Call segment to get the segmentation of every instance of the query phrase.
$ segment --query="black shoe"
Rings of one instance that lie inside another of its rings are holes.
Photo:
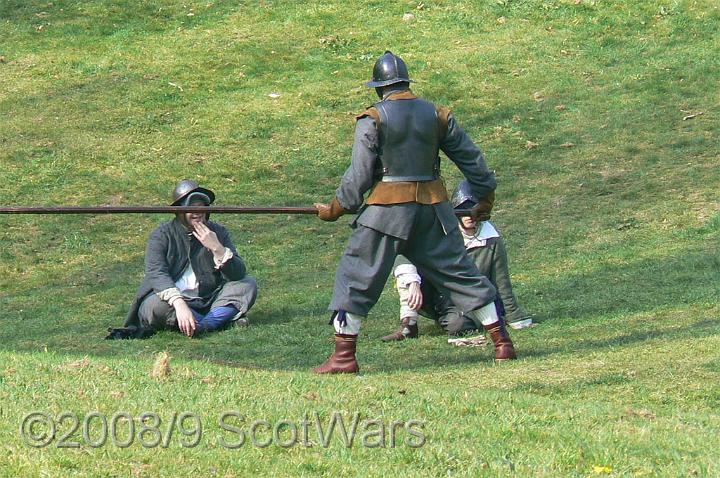
[[[113,340],[136,339],[142,339],[147,338],[155,334],[156,330],[152,329],[140,327],[132,327],[112,328],[108,328],[108,334],[105,338],[105,340]]]

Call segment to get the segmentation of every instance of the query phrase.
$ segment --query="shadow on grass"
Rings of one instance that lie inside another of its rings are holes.
[[[567,317],[584,320],[599,316],[648,312],[666,306],[700,303],[711,303],[717,300],[718,284],[720,280],[720,262],[712,252],[700,250],[687,250],[682,257],[666,257],[659,260],[645,259],[625,265],[607,265],[587,273],[564,275],[556,279],[544,280],[539,293],[551,306],[543,315],[550,317]]]
[[[115,306],[114,319],[97,313],[96,308],[119,294],[119,288],[106,289],[101,283],[93,287],[83,280],[80,287],[57,285],[44,291],[32,290],[4,298],[0,342],[5,350],[24,352],[46,349],[74,356],[144,357],[150,361],[154,353],[167,349],[175,359],[205,361],[223,366],[295,371],[308,370],[324,361],[332,350],[332,330],[327,324],[328,317],[325,307],[328,291],[314,292],[300,300],[276,304],[270,290],[264,289],[256,306],[250,313],[251,327],[224,331],[189,340],[175,332],[162,332],[147,340],[103,341],[106,326],[119,326],[123,319],[118,316],[127,304]],[[554,355],[606,350],[649,341],[711,336],[720,333],[720,321],[699,309],[696,315],[672,323],[624,317],[685,304],[713,303],[717,274],[717,259],[699,250],[677,257],[668,258],[661,262],[643,260],[627,265],[605,267],[586,274],[572,274],[544,284],[544,300],[551,305],[547,315],[561,320],[546,320],[539,328],[513,333],[520,356],[525,359],[540,359]],[[387,293],[364,324],[358,347],[358,355],[364,371],[388,373],[406,370],[438,369],[465,365],[492,366],[492,348],[462,349],[448,346],[444,337],[430,321],[422,321],[420,340],[386,344],[378,339],[396,327],[394,296]],[[123,264],[117,264],[104,271],[113,273],[116,278],[129,278]],[[129,304],[135,289],[122,298]],[[328,282],[329,277],[322,277],[320,283]]]
[[[523,350],[522,358],[542,357],[557,354],[603,350],[632,345],[653,340],[675,340],[691,338],[699,339],[720,334],[720,316],[711,318],[704,318],[696,322],[692,321],[674,324],[664,327],[654,323],[649,323],[644,327],[631,330],[620,330],[607,337],[595,339],[587,339],[579,338],[574,335],[568,338],[567,342],[555,347],[540,345],[528,350]]]

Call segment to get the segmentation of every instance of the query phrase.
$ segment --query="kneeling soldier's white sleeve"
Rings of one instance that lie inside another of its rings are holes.
[[[410,319],[410,323],[414,325],[418,316],[418,312],[408,306],[409,287],[412,282],[420,284],[421,282],[421,277],[417,272],[417,268],[412,264],[401,264],[396,267],[393,273],[396,281],[396,285],[400,298],[400,319],[408,318]]]
[[[396,267],[393,273],[399,288],[400,287],[408,288],[410,282],[417,282],[419,285],[421,282],[421,276],[418,274],[417,269],[413,264],[407,263],[409,264],[401,264]]]

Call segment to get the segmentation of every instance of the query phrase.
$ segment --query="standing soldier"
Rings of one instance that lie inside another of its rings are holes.
[[[410,89],[408,70],[402,59],[387,50],[375,63],[372,80],[366,86],[375,88],[380,100],[357,118],[351,162],[330,204],[315,204],[320,219],[333,222],[349,211],[358,213],[351,225],[354,229],[337,269],[333,296],[329,309],[333,312],[330,321],[335,330],[335,351],[325,363],[314,369],[315,373],[355,373],[360,370],[355,357],[357,339],[361,322],[379,298],[397,255],[402,254],[415,264],[420,274],[452,300],[465,314],[488,331],[494,343],[496,360],[515,359],[515,351],[512,342],[494,307],[496,290],[467,255],[455,216],[440,175],[439,150],[443,151],[465,176],[479,202],[472,210],[475,220],[487,219],[494,203],[495,175],[488,169],[481,151],[458,124],[449,110],[416,97]],[[371,194],[363,201],[364,194],[372,188]]]

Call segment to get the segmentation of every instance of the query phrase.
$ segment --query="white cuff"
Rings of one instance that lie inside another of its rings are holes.
[[[217,260],[213,255],[213,259],[215,263],[215,269],[218,269],[233,257],[233,253],[230,249],[226,247],[225,250],[223,257],[219,260]]]
[[[360,329],[362,316],[346,312],[346,325],[341,325],[336,317],[333,323],[336,333],[350,335],[358,335]]]
[[[403,274],[417,274],[417,267],[410,263],[405,263],[407,264],[401,264],[394,268],[394,276],[397,277]]]
[[[168,302],[168,304],[172,306],[174,301],[179,298],[182,298],[182,295],[180,291],[177,287],[174,287],[163,290],[155,294],[162,300]]]
[[[396,280],[397,286],[400,288],[407,288],[411,282],[415,282],[421,284],[422,280],[420,275],[418,274],[417,269],[413,264],[401,264],[395,268],[394,273]]]
[[[414,282],[420,284],[421,284],[421,276],[417,274],[402,274],[396,278],[398,288],[408,288],[410,284]]]
[[[491,302],[476,311],[479,319],[482,325],[490,325],[495,323],[499,321],[499,319],[496,308],[494,302]]]

